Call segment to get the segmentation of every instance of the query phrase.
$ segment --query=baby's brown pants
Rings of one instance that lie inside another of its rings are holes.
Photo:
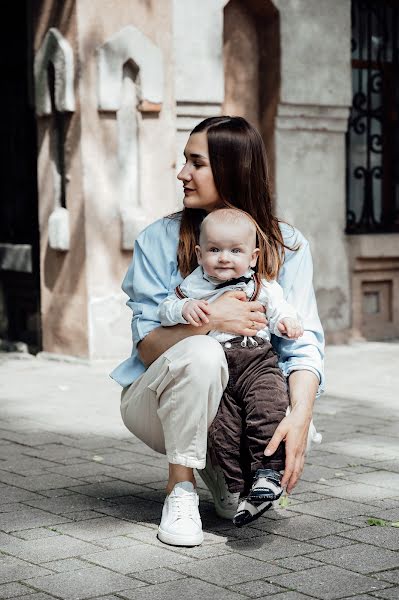
[[[278,365],[278,357],[270,343],[259,337],[252,338],[259,344],[253,347],[249,338],[247,347],[241,347],[242,337],[237,337],[223,344],[229,369],[229,381],[221,400],[217,414],[209,429],[208,436],[211,454],[223,471],[229,491],[247,493],[251,486],[253,476],[258,468],[269,468],[279,471],[285,467],[285,443],[281,443],[275,453],[269,457],[264,456],[264,451],[278,425],[285,416],[289,401],[286,381]]]

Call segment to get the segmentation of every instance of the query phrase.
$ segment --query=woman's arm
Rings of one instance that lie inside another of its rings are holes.
[[[312,417],[314,403],[319,384],[318,378],[313,372],[305,370],[299,370],[291,373],[288,380],[292,410],[280,423],[266,449],[264,453],[268,456],[273,454],[281,442],[285,440],[286,462],[282,484],[289,494],[297,483],[303,471],[305,460],[305,455],[309,427]]]
[[[264,315],[264,308],[260,302],[246,302],[245,292],[239,291],[232,291],[224,294],[214,302],[209,305],[210,312],[208,324],[197,327],[181,324],[169,327],[159,327],[154,329],[145,336],[138,345],[138,350],[141,361],[147,367],[169,348],[187,337],[194,335],[207,335],[212,329],[240,335],[254,336],[258,331],[266,326],[266,319]]]

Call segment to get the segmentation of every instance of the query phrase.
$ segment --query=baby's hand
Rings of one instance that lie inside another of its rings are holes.
[[[182,315],[187,322],[193,326],[198,327],[203,324],[209,323],[209,320],[206,314],[210,314],[210,310],[208,306],[208,302],[203,300],[189,300],[183,305]]]
[[[303,327],[300,322],[296,319],[287,317],[280,320],[277,326],[280,332],[290,339],[296,339],[300,337],[303,333]]]

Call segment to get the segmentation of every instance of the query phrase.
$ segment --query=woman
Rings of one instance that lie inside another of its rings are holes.
[[[169,478],[158,536],[163,542],[173,545],[199,545],[203,539],[193,468],[206,470],[204,478],[214,497],[216,510],[221,517],[228,517],[235,510],[227,505],[231,499],[218,472],[207,461],[207,431],[216,414],[222,393],[228,382],[228,371],[224,353],[219,343],[206,334],[213,329],[253,337],[266,323],[263,306],[257,302],[242,302],[240,292],[228,292],[211,305],[208,325],[199,326],[183,325],[161,328],[156,314],[158,305],[196,265],[194,250],[200,222],[207,213],[226,205],[234,206],[249,213],[265,233],[270,243],[268,260],[278,261],[280,265],[278,281],[283,288],[286,300],[295,306],[304,321],[304,335],[297,341],[281,339],[273,341],[280,360],[280,367],[287,378],[292,410],[277,428],[265,452],[273,455],[281,441],[285,441],[286,465],[282,482],[288,493],[294,488],[303,470],[307,436],[315,398],[323,376],[324,335],[317,312],[312,282],[312,262],[308,243],[298,231],[277,220],[272,213],[264,145],[259,132],[241,117],[215,117],[204,120],[191,131],[185,150],[186,163],[178,175],[184,189],[184,210],[177,215],[158,220],[141,233],[136,242],[133,259],[122,285],[129,298],[127,303],[132,309],[133,350],[131,357],[114,370],[111,376],[122,385],[121,414],[126,427],[153,449],[167,455],[169,463]]]

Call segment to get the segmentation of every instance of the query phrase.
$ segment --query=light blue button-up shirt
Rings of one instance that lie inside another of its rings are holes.
[[[177,266],[177,252],[180,222],[179,218],[162,218],[153,223],[140,233],[135,243],[133,258],[122,284],[122,289],[128,296],[127,304],[133,311],[131,326],[133,347],[131,356],[112,371],[111,377],[123,387],[130,385],[146,370],[138,355],[137,345],[145,336],[160,325],[157,314],[158,306],[183,280]],[[318,314],[312,279],[313,275],[313,264],[308,242],[299,231],[281,222],[280,227],[286,244],[292,247],[299,244],[300,248],[296,251],[286,250],[284,263],[278,277],[278,282],[283,289],[285,299],[296,308],[303,321],[304,333],[298,340],[289,340],[272,335],[272,344],[279,356],[279,365],[286,378],[292,371],[305,369],[315,373],[320,380],[319,393],[324,389],[323,361],[324,357],[324,334]]]

